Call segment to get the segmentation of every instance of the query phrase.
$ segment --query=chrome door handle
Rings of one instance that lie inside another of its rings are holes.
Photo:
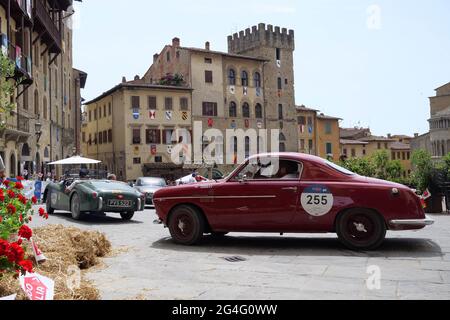
[[[288,187],[281,189],[287,191],[292,191],[297,192],[298,190],[298,188],[296,187]]]

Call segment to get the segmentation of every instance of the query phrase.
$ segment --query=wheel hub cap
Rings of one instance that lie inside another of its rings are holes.
[[[366,229],[365,225],[362,223],[356,223],[355,221],[354,225],[355,227],[358,232],[362,232],[367,233],[368,231]]]
[[[185,225],[185,223],[181,220],[179,220],[178,227],[181,231],[183,233],[184,233]]]

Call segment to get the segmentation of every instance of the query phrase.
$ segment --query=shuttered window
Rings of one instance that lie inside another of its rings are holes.
[[[148,99],[148,108],[151,110],[156,110],[157,108],[157,100],[156,96],[149,96]]]
[[[211,71],[205,71],[205,83],[213,83],[213,72]]]
[[[186,98],[180,98],[180,110],[185,111],[187,111],[189,108],[188,99]]]
[[[217,115],[217,103],[211,102],[203,102],[203,116],[207,116],[216,117]]]
[[[141,131],[138,127],[138,129],[133,129],[133,136],[132,143],[135,144],[141,144]]]
[[[132,108],[140,108],[140,97],[138,96],[132,96],[131,98]]]
[[[165,110],[172,110],[173,108],[173,99],[170,97],[166,97],[165,100]]]
[[[147,129],[146,132],[146,143],[149,144],[161,144],[161,130],[155,129]]]

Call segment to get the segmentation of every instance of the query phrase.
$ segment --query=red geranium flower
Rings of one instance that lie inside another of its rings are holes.
[[[23,260],[24,256],[24,251],[21,246],[16,243],[12,243],[9,248],[9,249],[6,253],[6,255],[8,259],[11,263],[18,263]]]
[[[12,190],[8,190],[8,195],[10,199],[11,199],[15,198],[15,194]]]
[[[28,260],[24,260],[20,262],[19,265],[24,271],[31,273],[33,273],[33,265],[32,261]]]
[[[29,240],[32,236],[32,231],[28,226],[24,225],[19,229],[18,235],[23,238]]]
[[[9,180],[5,180],[4,182],[3,180],[3,184],[7,187],[9,187],[10,181]]]
[[[4,217],[0,216],[0,224],[3,220],[3,218]]]
[[[9,249],[10,245],[8,241],[0,239],[0,256],[6,255],[5,254]]]
[[[35,196],[33,196],[31,200],[33,204],[36,204],[37,202],[37,197]]]
[[[45,210],[43,208],[39,208],[39,214],[41,217],[45,215]]]
[[[21,182],[17,182],[15,185],[15,188],[19,190],[25,189],[24,188],[24,187],[22,183]]]
[[[10,214],[15,214],[17,209],[16,208],[13,204],[8,204],[7,209]]]
[[[20,194],[18,196],[19,201],[25,205],[27,204],[28,200],[27,198]]]
[[[25,180],[22,176],[18,176],[15,178],[19,181],[21,181]]]
[[[0,193],[0,200],[2,203],[5,199],[4,194],[2,193]]]

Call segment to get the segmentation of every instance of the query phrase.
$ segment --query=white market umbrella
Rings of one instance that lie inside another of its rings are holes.
[[[101,163],[101,161],[85,158],[78,156],[74,156],[76,157],[73,157],[57,161],[47,164],[50,165],[74,165],[93,164],[97,164]]]

